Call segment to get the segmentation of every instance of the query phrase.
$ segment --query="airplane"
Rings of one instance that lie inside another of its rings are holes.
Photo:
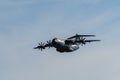
[[[55,50],[62,53],[65,52],[71,52],[75,51],[79,49],[79,45],[83,46],[84,45],[89,42],[90,43],[91,42],[95,42],[100,41],[102,40],[86,40],[85,36],[86,37],[95,37],[95,35],[80,35],[76,34],[75,36],[70,37],[66,39],[63,39],[55,38],[51,40],[47,41],[47,43],[42,43],[42,42],[37,44],[39,45],[36,47],[34,47],[34,49],[38,49],[42,51],[44,49],[46,49],[46,47],[50,48],[53,47],[57,49]]]

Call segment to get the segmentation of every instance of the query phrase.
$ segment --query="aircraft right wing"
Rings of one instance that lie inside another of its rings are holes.
[[[102,40],[86,40],[83,42],[95,42],[100,41]]]

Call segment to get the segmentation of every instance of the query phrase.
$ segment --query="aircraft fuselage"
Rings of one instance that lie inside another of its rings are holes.
[[[77,44],[71,44],[73,43],[69,44],[66,44],[66,40],[55,38],[52,40],[53,47],[55,47],[57,51],[62,52],[72,52],[78,49],[79,49],[79,45]]]

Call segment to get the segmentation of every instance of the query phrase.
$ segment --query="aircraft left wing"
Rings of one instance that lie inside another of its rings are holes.
[[[95,37],[95,35],[81,35],[75,34],[77,35],[67,38],[68,39],[78,38],[83,37]]]

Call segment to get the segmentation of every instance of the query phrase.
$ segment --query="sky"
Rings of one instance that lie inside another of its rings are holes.
[[[120,16],[120,0],[0,0],[0,80],[120,80],[120,56],[119,52],[120,44]],[[45,51],[34,50],[33,47],[37,46],[39,42],[46,42],[47,40],[51,40],[56,37],[63,39],[70,37],[76,34],[76,33],[81,34],[86,34],[97,35],[93,38],[86,38],[89,39],[100,39],[102,42],[89,43],[82,47],[80,45],[80,49],[74,52],[70,53],[61,53],[57,52],[54,48],[43,50]]]

